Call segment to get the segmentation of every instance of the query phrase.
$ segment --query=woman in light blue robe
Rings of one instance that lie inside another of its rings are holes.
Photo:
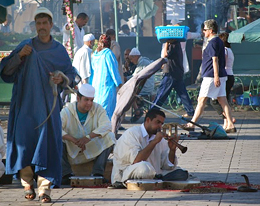
[[[100,36],[97,50],[94,53],[92,57],[92,70],[90,79],[90,83],[95,89],[95,97],[94,101],[99,104],[103,106],[103,107],[107,112],[110,121],[113,114],[116,104],[116,88],[122,83],[120,75],[118,69],[118,63],[116,58],[112,51],[108,48],[110,48],[111,41],[110,37],[103,34]]]

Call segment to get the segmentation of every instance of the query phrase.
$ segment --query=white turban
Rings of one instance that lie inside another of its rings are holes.
[[[84,35],[83,40],[84,42],[91,41],[95,39],[94,35],[90,33],[91,34]]]

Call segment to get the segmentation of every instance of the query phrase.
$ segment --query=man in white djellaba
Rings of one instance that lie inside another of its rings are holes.
[[[87,14],[85,13],[79,13],[74,23],[74,30],[75,34],[74,45],[74,54],[82,47],[84,43],[83,42],[83,38],[85,34],[85,32],[83,28],[88,22],[89,18]],[[63,27],[62,32],[63,30],[63,45],[67,48],[70,36],[70,28],[67,22]]]
[[[81,80],[78,85],[79,89],[81,86],[81,85],[89,82],[89,78],[91,75],[91,57],[92,49],[94,45],[95,38],[93,34],[88,34],[83,37],[84,44],[77,52],[74,57],[72,65],[76,68],[81,78]],[[71,102],[77,101],[76,100],[76,95],[71,94]]]
[[[77,70],[78,71],[80,76],[81,76],[81,82],[79,83],[79,87],[83,84],[88,83],[89,78],[91,74],[91,57],[92,49],[94,44],[95,38],[93,34],[88,34],[83,37],[84,44],[78,51],[75,55],[73,61],[73,65]]]

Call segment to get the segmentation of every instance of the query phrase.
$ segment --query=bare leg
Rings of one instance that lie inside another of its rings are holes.
[[[220,104],[221,105],[223,110],[226,117],[227,122],[226,127],[226,129],[230,129],[235,127],[234,126],[232,119],[231,113],[231,109],[229,105],[225,96],[223,97],[218,97],[218,100]]]
[[[208,98],[209,97],[198,97],[198,104],[197,104],[193,118],[192,117],[191,121],[196,122],[197,122],[199,118],[203,112],[206,104],[206,102]],[[188,123],[187,126],[190,127],[194,127],[194,124],[190,123]]]

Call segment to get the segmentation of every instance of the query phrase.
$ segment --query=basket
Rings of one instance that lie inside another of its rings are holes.
[[[187,32],[190,30],[189,27],[185,26],[158,26],[156,27],[155,28],[155,33],[157,34],[157,38],[160,43],[164,43],[168,40],[170,39],[174,39],[181,42],[186,41],[187,37]]]

